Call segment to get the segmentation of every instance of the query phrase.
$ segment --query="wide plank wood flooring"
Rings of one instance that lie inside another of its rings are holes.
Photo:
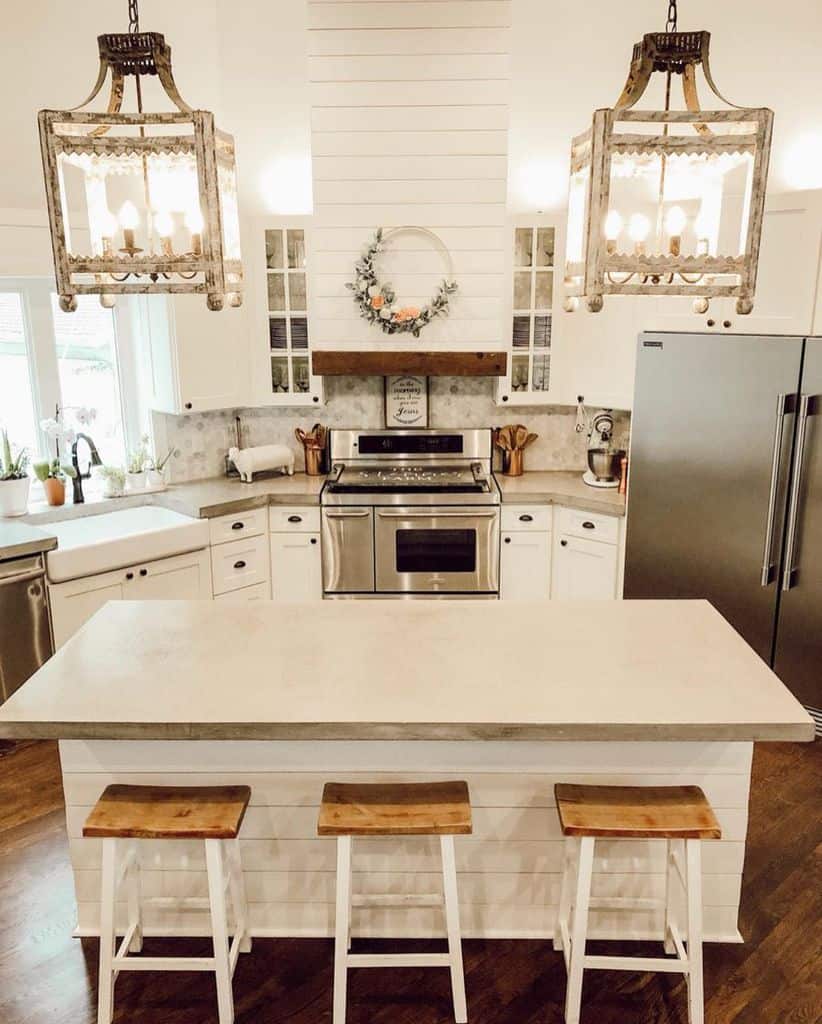
[[[822,743],[806,745],[768,744],[756,748],[741,918],[745,945],[707,945],[705,952],[706,1024],[821,1024],[822,1016]],[[97,941],[72,939],[74,904],[56,743],[37,743],[0,753],[0,1024],[94,1024]],[[471,1024],[561,1024],[565,981],[561,958],[546,941],[465,941],[465,964]],[[255,940],[253,954],[240,958],[235,979],[237,1024],[330,1024],[333,943],[323,940]],[[350,977],[348,1024],[443,1024],[452,1020],[448,971],[356,971]],[[582,1024],[686,1024],[684,979],[674,976],[591,971],[584,985]],[[126,974],[117,982],[116,1024],[216,1024],[216,1002],[211,979],[197,974]],[[207,955],[209,942],[146,940],[146,951]],[[656,954],[655,944],[626,944],[623,952]],[[618,944],[591,943],[592,951],[614,953]],[[382,949],[376,941],[359,947]],[[422,944],[406,943],[404,949],[422,948]]]

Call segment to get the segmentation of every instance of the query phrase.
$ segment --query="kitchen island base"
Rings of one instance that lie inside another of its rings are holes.
[[[253,793],[240,838],[248,894],[252,937],[331,937],[334,931],[335,842],[315,834],[323,785],[328,781],[411,781],[464,779],[469,783],[475,834],[455,839],[463,936],[471,938],[553,938],[559,895],[564,845],[553,796],[556,782],[623,785],[698,785],[703,789],[722,826],[722,839],[703,843],[704,940],[741,942],[737,921],[745,847],[753,743],[748,742],[492,741],[192,741],[62,740],[60,746],[70,850],[76,889],[79,935],[98,935],[101,841],[82,838],[82,824],[107,784],[196,785],[249,784]],[[427,893],[440,890],[439,844],[435,838],[357,839],[354,848],[354,891]],[[641,840],[599,841],[592,888],[595,896],[661,899],[665,895],[665,845]],[[143,884],[145,896],[186,897],[207,894],[204,858],[190,843],[143,842]],[[445,934],[441,910],[381,908],[354,912],[354,935],[373,937],[441,937]],[[589,938],[658,939],[663,931],[662,910],[591,911]],[[146,910],[146,935],[209,935],[208,916],[196,911]],[[126,906],[119,906],[118,917],[124,923]]]

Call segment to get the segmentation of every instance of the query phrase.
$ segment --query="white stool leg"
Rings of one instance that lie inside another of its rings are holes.
[[[451,984],[456,1024],[467,1024],[467,1009],[462,951],[454,844],[453,835],[444,835],[440,837],[443,875],[444,897],[450,961]]]
[[[336,905],[333,998],[333,1013],[332,1024],[344,1024],[346,1015],[347,983],[347,954],[350,931],[351,899],[351,836],[338,836],[337,841]]]
[[[100,941],[98,991],[98,1024],[111,1024],[113,1016],[113,991],[114,987],[113,960],[116,938],[114,918],[115,912],[117,859],[117,840],[113,838],[104,838],[102,842],[102,873],[100,915]]]
[[[354,839],[353,835],[350,839],[349,872],[349,907],[353,898],[353,861]],[[350,952],[352,944],[352,926],[353,914],[349,911],[348,922],[348,929],[346,950]]]
[[[233,1024],[234,1018],[233,997],[229,959],[229,943],[222,850],[222,840],[206,839],[205,846],[213,940],[214,964],[217,991],[219,1024]]]
[[[228,840],[226,848],[228,864],[230,889],[236,924],[236,930],[240,938],[240,952],[251,952],[252,942],[249,932],[248,910],[244,876],[243,872],[239,840]]]
[[[666,954],[673,955],[676,951],[671,932],[671,926],[677,926],[675,905],[677,877],[674,862],[674,855],[680,841],[669,838],[666,842],[666,878],[665,901],[665,917],[663,941]]]
[[[569,924],[571,903],[572,879],[572,868],[575,852],[578,846],[578,841],[573,837],[566,837],[563,850],[563,861],[560,896],[554,935],[553,946],[554,950],[559,951],[563,949],[562,931],[561,926],[564,922],[567,930]]]
[[[702,902],[701,841],[697,839],[686,840],[687,914],[687,952],[690,968],[687,978],[689,1019],[689,1024],[703,1024],[704,1018],[703,971],[702,956]]]
[[[585,950],[593,861],[594,845],[595,841],[593,837],[586,836],[581,838],[575,891],[570,954],[566,999],[565,1016],[566,1024],[579,1024],[583,976],[583,965]]]
[[[138,852],[139,848],[135,842],[131,852],[132,860],[129,868],[128,887],[128,903],[129,925],[136,924],[132,940],[129,947],[129,952],[138,953],[142,950],[143,940],[142,909],[141,878],[141,871]]]

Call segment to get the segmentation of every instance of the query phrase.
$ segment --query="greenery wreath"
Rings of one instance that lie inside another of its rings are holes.
[[[353,291],[354,300],[359,307],[361,317],[373,324],[377,324],[386,334],[411,333],[418,338],[422,329],[435,318],[449,316],[449,299],[459,288],[450,276],[442,280],[436,292],[428,304],[420,308],[413,306],[395,307],[396,296],[391,284],[378,281],[375,264],[387,238],[397,232],[411,230],[431,235],[444,250],[442,240],[425,228],[393,228],[386,234],[382,228],[377,229],[373,240],[355,264],[355,281],[346,283],[346,287]]]

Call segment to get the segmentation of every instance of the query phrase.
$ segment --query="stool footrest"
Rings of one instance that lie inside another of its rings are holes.
[[[665,901],[660,899],[646,898],[611,897],[594,897],[589,900],[589,909],[626,910],[654,910],[665,906]]]
[[[428,953],[394,954],[349,954],[345,957],[348,967],[355,968],[410,967],[450,967],[452,958],[447,954]]]
[[[187,957],[132,957],[119,955],[113,958],[113,965],[116,971],[214,971],[216,962],[214,957],[193,958]]]
[[[584,968],[589,969],[615,970],[645,972],[689,973],[690,968],[689,960],[657,958],[633,957],[599,956],[585,955],[583,962]]]
[[[143,906],[151,906],[165,909],[188,910],[201,910],[208,911],[210,908],[210,902],[208,897],[149,897],[142,900]]]
[[[352,907],[358,908],[381,907],[417,908],[422,907],[441,907],[443,903],[443,895],[435,894],[403,894],[353,894],[352,899]]]

